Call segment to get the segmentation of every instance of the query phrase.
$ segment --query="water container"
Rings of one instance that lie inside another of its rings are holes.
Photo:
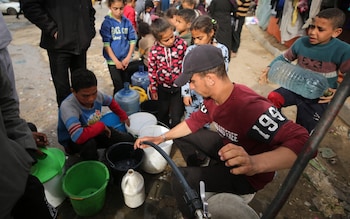
[[[106,150],[106,156],[107,164],[110,168],[113,178],[113,182],[116,184],[120,184],[122,178],[129,169],[136,169],[140,166],[143,161],[144,157],[144,153],[143,149],[139,149],[139,148],[135,150],[133,146],[134,146],[133,142],[120,142],[113,145]]]
[[[329,87],[327,79],[322,75],[316,72],[309,70],[303,68],[297,65],[294,65],[284,61],[277,61],[271,65],[268,75],[268,79],[272,82],[276,83],[289,90],[306,98],[311,99],[315,99],[325,95],[326,90],[327,91]]]
[[[70,199],[70,201],[76,214],[83,217],[91,216],[97,214],[103,208],[105,201],[106,194],[106,190],[110,177],[108,168],[102,162],[89,160],[91,161],[85,161],[79,162],[70,167],[64,176],[62,186],[63,190]]]
[[[144,150],[144,159],[141,165],[142,169],[146,172],[152,174],[157,174],[161,172],[166,168],[167,162],[163,156],[156,150],[152,147],[148,147],[142,150]],[[157,125],[147,125],[149,126],[144,126],[140,131],[139,137],[150,136],[158,136],[165,133],[169,131],[169,129],[163,126]],[[164,142],[163,142],[158,145],[167,155],[171,155],[170,154],[172,148],[173,142],[172,140],[168,140]]]
[[[156,125],[157,123],[157,119],[153,114],[145,112],[138,112],[129,116],[130,124],[130,125],[131,126],[125,125],[127,132],[131,134],[135,137],[137,138],[139,135],[142,128],[149,125]]]
[[[47,155],[43,159],[38,159],[36,164],[32,166],[31,170],[31,174],[37,177],[43,185],[45,190],[45,195],[48,202],[54,207],[58,206],[65,200],[66,196],[62,188],[62,180],[65,173],[65,165],[66,157],[63,151],[57,148],[52,147],[40,148],[41,151]]]
[[[121,184],[121,188],[123,193],[124,199],[125,204],[129,207],[132,208],[136,208],[142,205],[145,199],[145,195],[144,180],[141,174],[136,171],[132,170],[134,169],[129,169],[125,175],[123,176]]]
[[[211,214],[211,218],[230,219],[234,219],[238,218],[243,219],[258,219],[260,218],[253,208],[252,208],[246,203],[244,201],[240,196],[230,193],[218,193],[208,198],[209,213]]]
[[[149,77],[148,76],[148,72],[146,71],[144,71],[144,66],[142,65],[139,66],[139,71],[134,73],[131,77],[131,84],[134,86],[138,86],[142,88],[146,91],[150,83]]]
[[[114,128],[122,132],[126,132],[125,124],[121,122],[119,116],[117,115],[113,112],[109,112],[105,114],[104,114],[100,120],[102,122],[107,126],[113,127]]]
[[[139,98],[139,93],[136,91],[129,88],[129,83],[127,82],[124,83],[124,88],[118,91],[114,96],[114,98],[125,112],[129,115],[139,111],[140,105]]]

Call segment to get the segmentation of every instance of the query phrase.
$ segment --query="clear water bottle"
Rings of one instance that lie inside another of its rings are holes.
[[[133,86],[138,86],[142,88],[143,88],[146,92],[148,87],[150,83],[150,82],[147,71],[144,71],[144,66],[142,65],[139,66],[139,71],[134,73],[131,77],[131,82]]]
[[[283,61],[277,61],[272,64],[268,73],[268,79],[273,82],[289,90],[306,98],[311,99],[315,99],[324,96],[329,87],[327,79],[322,75],[316,72],[302,68],[302,67]]]
[[[139,111],[140,107],[140,101],[139,103],[140,98],[139,94],[137,91],[130,89],[128,81],[124,83],[124,88],[120,90],[114,95],[114,99],[117,101],[120,106],[127,114],[128,115],[130,115],[134,113]]]

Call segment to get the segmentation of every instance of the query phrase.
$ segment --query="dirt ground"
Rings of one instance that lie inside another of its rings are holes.
[[[350,165],[350,155],[347,148],[350,142],[349,128],[341,119],[336,118],[328,132],[319,146],[322,151],[305,170],[284,206],[276,218],[308,218],[312,219],[331,218],[350,218],[350,179],[349,175]],[[56,130],[57,120],[57,107],[54,88],[50,75],[46,51],[39,48],[40,30],[22,16],[18,20],[13,16],[5,16],[5,20],[9,26],[13,36],[13,40],[9,48],[15,71],[17,91],[20,99],[20,110],[22,118],[35,123],[41,132],[48,134],[50,146],[59,147]],[[238,83],[245,84],[264,96],[278,85],[261,85],[257,84],[260,71],[274,58],[255,39],[245,26],[242,35],[242,43],[237,57],[231,59],[229,74],[232,80]],[[108,70],[102,56],[102,43],[98,31],[88,52],[88,68],[95,72],[99,81],[98,88],[103,91],[111,94],[113,89]],[[250,204],[258,214],[262,214],[269,206],[286,177],[288,170],[279,171],[274,181],[256,195]],[[97,32],[104,16],[107,12],[107,8],[96,5],[96,26]],[[282,50],[286,48],[277,43],[273,38],[262,32],[266,40]],[[291,107],[283,111],[292,120],[295,116],[295,108]]]

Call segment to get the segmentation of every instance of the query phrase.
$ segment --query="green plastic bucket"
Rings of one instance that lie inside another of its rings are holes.
[[[84,161],[76,164],[71,167],[66,173],[63,179],[63,190],[70,199],[73,208],[77,215],[82,216],[91,216],[99,212],[103,207],[105,201],[106,189],[109,179],[109,172],[107,167],[102,163],[98,161]]]

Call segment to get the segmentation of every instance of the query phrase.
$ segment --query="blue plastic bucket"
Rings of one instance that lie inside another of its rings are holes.
[[[126,129],[124,123],[121,122],[119,116],[112,112],[107,112],[109,113],[104,114],[101,119],[100,121],[101,121],[107,126],[113,127],[114,128],[122,132],[126,132]]]

